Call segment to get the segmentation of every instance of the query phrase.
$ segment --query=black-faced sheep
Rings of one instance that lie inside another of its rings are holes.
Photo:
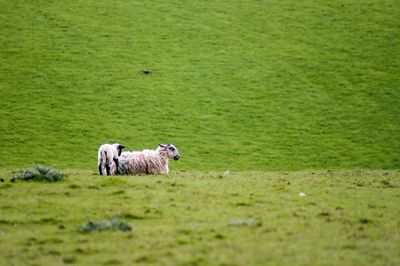
[[[98,151],[98,166],[99,174],[102,175],[103,173],[103,168],[107,169],[106,170],[107,175],[111,175],[111,171],[110,170],[113,163],[114,161],[115,165],[115,169],[117,176],[119,173],[119,167],[118,156],[120,156],[123,148],[125,148],[124,146],[118,143],[114,143],[116,144],[105,144],[101,145]]]
[[[170,144],[159,144],[156,150],[148,150],[128,152],[123,152],[119,158],[119,169],[121,174],[131,175],[150,174],[156,174],[165,175],[169,173],[169,167],[168,165],[169,159],[180,160],[180,155],[178,151],[174,145]]]

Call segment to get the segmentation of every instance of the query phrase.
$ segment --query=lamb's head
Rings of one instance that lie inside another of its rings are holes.
[[[169,158],[173,158],[174,160],[178,160],[180,159],[180,155],[179,152],[176,147],[172,144],[159,144],[158,150],[160,153],[164,153]]]
[[[114,143],[116,144],[112,144],[116,147],[118,154],[118,156],[120,156],[122,152],[122,149],[126,147],[118,143]]]

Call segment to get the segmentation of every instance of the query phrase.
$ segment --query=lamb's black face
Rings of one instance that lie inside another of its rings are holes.
[[[122,149],[126,147],[122,145],[118,145],[118,149],[117,147],[118,152],[118,156],[120,156],[122,152]]]

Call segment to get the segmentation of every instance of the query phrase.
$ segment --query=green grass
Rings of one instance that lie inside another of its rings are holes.
[[[397,55],[400,48],[400,7],[395,0],[377,1],[342,0],[329,2],[320,0],[298,1],[84,1],[18,1],[2,0],[0,19],[0,56],[2,63],[0,69],[0,168],[30,167],[37,163],[65,168],[96,169],[96,149],[102,143],[117,141],[124,143],[129,150],[155,147],[159,143],[174,143],[182,151],[182,161],[175,166],[181,170],[209,170],[239,169],[260,171],[341,168],[400,169],[400,88],[400,61]],[[142,69],[151,69],[151,75],[143,75]]]
[[[128,177],[100,177],[91,171],[69,171],[66,179],[61,182],[51,183],[28,182],[0,183],[0,265],[131,265],[135,264],[164,265],[398,265],[400,261],[399,243],[400,239],[399,227],[400,173],[396,171],[324,171],[311,172],[231,172],[228,176],[221,172],[174,172],[170,177],[154,176]],[[98,232],[81,233],[80,229],[90,221],[109,221],[116,218],[132,227],[131,232],[114,229]],[[0,175],[4,177],[11,173],[1,170]],[[301,191],[305,196],[298,196]]]
[[[374,1],[341,0],[177,1],[94,0],[54,1],[0,0],[0,178],[5,179],[0,185],[0,265],[137,265],[399,265],[400,131],[400,5],[394,0]],[[170,176],[112,177],[97,177],[97,149],[101,143],[121,142],[130,150],[155,148],[158,143],[174,143],[181,152],[181,160],[170,163]],[[12,172],[35,164],[52,165],[69,174],[60,183],[9,181]],[[104,231],[82,233],[82,228]],[[151,69],[151,74],[143,74],[144,69]],[[129,225],[132,231],[120,231]]]

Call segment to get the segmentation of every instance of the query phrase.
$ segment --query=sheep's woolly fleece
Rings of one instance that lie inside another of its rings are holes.
[[[121,174],[131,175],[150,174],[154,174],[167,175],[169,172],[169,168],[168,164],[170,159],[179,160],[180,156],[178,151],[174,145],[170,144],[160,144],[156,150],[148,150],[128,152],[123,152],[119,158],[119,169]]]

